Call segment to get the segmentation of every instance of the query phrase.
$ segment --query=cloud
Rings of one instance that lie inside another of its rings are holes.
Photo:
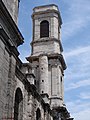
[[[74,89],[76,89],[82,87],[90,86],[90,79],[86,80],[82,80],[75,83],[74,82],[69,84],[65,90],[68,91]]]
[[[63,38],[62,39],[64,40],[78,33],[78,30],[79,32],[82,28],[86,27],[87,23],[86,25],[86,21],[81,18],[82,19],[78,18],[78,20],[74,19],[72,19],[69,21],[64,23],[62,29],[62,34]]]
[[[66,103],[67,107],[69,107],[69,109],[72,113],[73,114],[77,113],[81,111],[85,111],[84,110],[89,108],[90,110],[90,102],[79,100],[81,99],[76,99],[78,100],[70,101]]]
[[[71,101],[66,103],[67,105],[67,106],[71,112],[71,116],[75,119],[73,120],[90,120],[90,102],[84,101],[86,102],[84,102],[80,100],[78,100],[74,101],[73,102]]]
[[[70,51],[65,52],[65,57],[67,62],[67,66],[68,66],[66,71],[65,72],[65,81],[70,83],[72,79],[73,83],[75,81],[77,81],[85,79],[90,78],[90,71],[89,73],[90,69],[90,46],[83,46],[85,47],[81,46],[73,49],[68,50]],[[67,83],[66,84],[67,86]]]
[[[80,0],[70,0],[68,1],[63,1],[68,5],[67,14],[68,18],[66,19],[64,19],[64,23],[62,29],[62,36],[63,40],[65,40],[72,36],[79,33],[77,32],[80,31],[89,25],[90,21],[90,9],[89,4],[90,6],[90,0],[82,0],[84,1]]]
[[[74,118],[75,118],[74,120],[90,120],[90,109],[88,108],[84,110],[80,111],[78,113],[73,114]],[[77,106],[78,107],[78,106]],[[88,106],[87,106],[88,107]]]
[[[90,87],[90,44],[87,45],[89,46],[85,46],[85,44],[83,44],[84,39],[86,40],[84,41],[90,43],[90,36],[88,31],[90,31],[90,30],[86,30],[90,25],[90,0],[63,0],[63,2],[61,0],[62,4],[64,2],[62,12],[64,13],[62,18],[64,18],[66,19],[63,19],[62,34],[62,39],[67,45],[66,44],[66,49],[69,49],[65,52],[65,56],[68,68],[67,69],[65,75],[65,88],[66,94],[69,98],[69,102],[66,103],[67,107],[68,107],[71,114],[75,119],[73,120],[90,120],[90,102],[87,102],[90,97],[89,98],[90,94],[85,89]],[[32,36],[31,28],[31,20],[30,15],[32,11],[32,6],[40,5],[43,4],[48,3],[52,1],[55,1],[56,4],[56,0],[47,0],[42,2],[38,1],[30,1],[25,2],[27,1],[20,2],[24,4],[21,6],[20,13],[20,20],[19,25],[22,32],[25,37],[25,43],[20,52],[21,54],[21,60],[22,58],[23,62],[26,62],[25,57],[29,56],[30,54],[30,50],[29,46],[30,40],[30,36]],[[82,32],[83,30],[83,33],[79,34],[80,30]],[[77,46],[79,42],[81,46]],[[74,41],[77,38],[78,36],[78,40]],[[74,45],[75,42],[77,47],[75,47],[75,43]],[[65,8],[64,4],[65,5],[67,6]],[[85,33],[88,32],[88,35]],[[84,37],[83,39],[82,37],[83,35]],[[26,3],[29,2],[29,4]],[[73,48],[73,49],[70,48],[74,47]],[[85,90],[84,91],[84,92],[81,91]],[[21,17],[22,15],[22,19]],[[81,41],[80,40],[81,37]],[[79,90],[80,88],[80,92]],[[78,101],[77,99],[78,97]]]
[[[77,96],[81,99],[86,99],[84,100],[90,99],[90,92],[83,92],[79,94],[81,95]]]
[[[68,93],[69,98],[68,97],[65,99],[70,100],[71,100],[70,102],[66,103],[67,107],[68,107],[70,112],[71,112],[71,116],[74,117],[74,120],[90,120],[90,102],[88,102],[90,99],[90,93],[87,91],[85,90],[89,90],[90,86],[90,47],[89,45],[87,46],[78,46],[77,48],[69,49],[65,54],[66,60],[69,66],[68,65],[68,69],[65,75],[66,75],[65,79],[66,83],[65,84],[65,90],[67,95]],[[70,93],[71,96],[69,96]]]
[[[68,58],[72,57],[73,56],[79,56],[81,54],[89,52],[88,53],[90,52],[90,46],[83,46],[81,47],[80,47],[73,49],[68,52],[65,53],[65,57]]]

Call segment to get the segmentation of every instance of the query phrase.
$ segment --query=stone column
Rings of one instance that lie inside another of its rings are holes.
[[[40,76],[40,89],[39,87],[40,94],[48,94],[48,60],[47,56],[43,56],[43,55],[39,57],[39,62]]]
[[[13,110],[13,95],[14,91],[15,79],[15,74],[16,62],[15,58],[11,55],[10,57],[9,66],[8,80],[7,89],[7,102],[6,106],[7,114],[7,119],[12,119],[13,120],[14,116],[12,112]]]
[[[8,79],[7,81],[6,76],[8,76],[8,68],[9,70],[8,66],[9,66],[8,62],[7,63],[7,65],[5,61],[6,61],[5,56],[5,47],[4,42],[3,44],[1,37],[0,40],[0,120],[3,120],[1,119],[6,118],[6,114],[5,107],[4,108],[6,101],[6,86]],[[7,57],[7,61],[8,61],[10,61],[8,59],[8,55]]]
[[[53,96],[57,96],[57,78],[58,80],[57,71],[57,66],[53,65],[55,66],[52,66],[51,79],[51,95]]]
[[[27,105],[27,111],[28,117],[27,115],[27,120],[32,120],[32,114],[33,106],[32,95],[29,95],[29,99]]]
[[[62,106],[62,98],[63,94],[62,96],[63,92],[63,87],[62,83],[63,85],[61,78],[62,80],[61,76],[62,76],[60,69],[59,71],[59,66],[57,64],[53,64],[51,70],[51,96],[50,100],[51,104],[51,108],[56,107]]]

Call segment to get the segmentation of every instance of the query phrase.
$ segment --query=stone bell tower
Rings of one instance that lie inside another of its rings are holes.
[[[64,74],[64,70],[66,69],[66,65],[62,54],[63,49],[62,48],[61,41],[60,37],[61,35],[60,31],[62,22],[59,10],[57,6],[53,4],[50,5],[35,7],[33,10],[32,18],[33,22],[33,36],[31,44],[32,48],[31,56],[27,58],[28,61],[32,63],[33,69],[33,71],[36,77],[36,79],[35,83],[37,88],[39,92],[42,96],[46,103],[49,103],[52,110],[54,109],[55,110],[64,106],[64,90],[63,86],[64,78],[63,80]]]
[[[15,23],[17,24],[18,17],[19,5],[20,0],[2,0],[4,4],[9,12]]]

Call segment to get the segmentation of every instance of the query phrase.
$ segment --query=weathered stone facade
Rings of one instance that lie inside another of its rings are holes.
[[[71,120],[70,116],[64,104],[64,97],[63,93],[64,93],[63,83],[64,71],[66,67],[62,54],[62,48],[60,40],[60,28],[62,23],[61,19],[60,14],[56,5],[50,5],[38,7],[34,7],[32,17],[33,21],[33,36],[31,44],[32,48],[32,52],[29,58],[28,56],[27,59],[30,63],[22,63],[22,62],[19,58],[19,53],[17,49],[17,47],[23,43],[23,37],[18,28],[16,24],[17,24],[18,8],[18,0],[0,0],[0,120]],[[41,32],[43,25],[48,25],[48,30],[46,27],[46,33]]]
[[[15,23],[17,24],[18,19],[18,15],[19,5],[20,0],[2,0],[4,3],[8,11],[12,17]]]

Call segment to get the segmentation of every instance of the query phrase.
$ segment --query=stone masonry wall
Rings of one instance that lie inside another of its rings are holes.
[[[6,50],[5,51],[5,46],[1,39],[0,40],[0,120],[4,117],[7,117],[5,116],[6,114],[6,109],[7,95],[7,88],[8,78],[9,64],[9,56]]]
[[[60,47],[58,42],[54,41],[51,40],[51,41],[44,42],[44,39],[43,41],[39,43],[35,43],[33,46],[33,54],[37,56],[38,55],[48,53],[49,54],[56,53],[60,53]]]
[[[15,22],[17,24],[18,17],[18,13],[19,3],[18,4],[19,0],[2,0],[4,3],[7,9]]]

